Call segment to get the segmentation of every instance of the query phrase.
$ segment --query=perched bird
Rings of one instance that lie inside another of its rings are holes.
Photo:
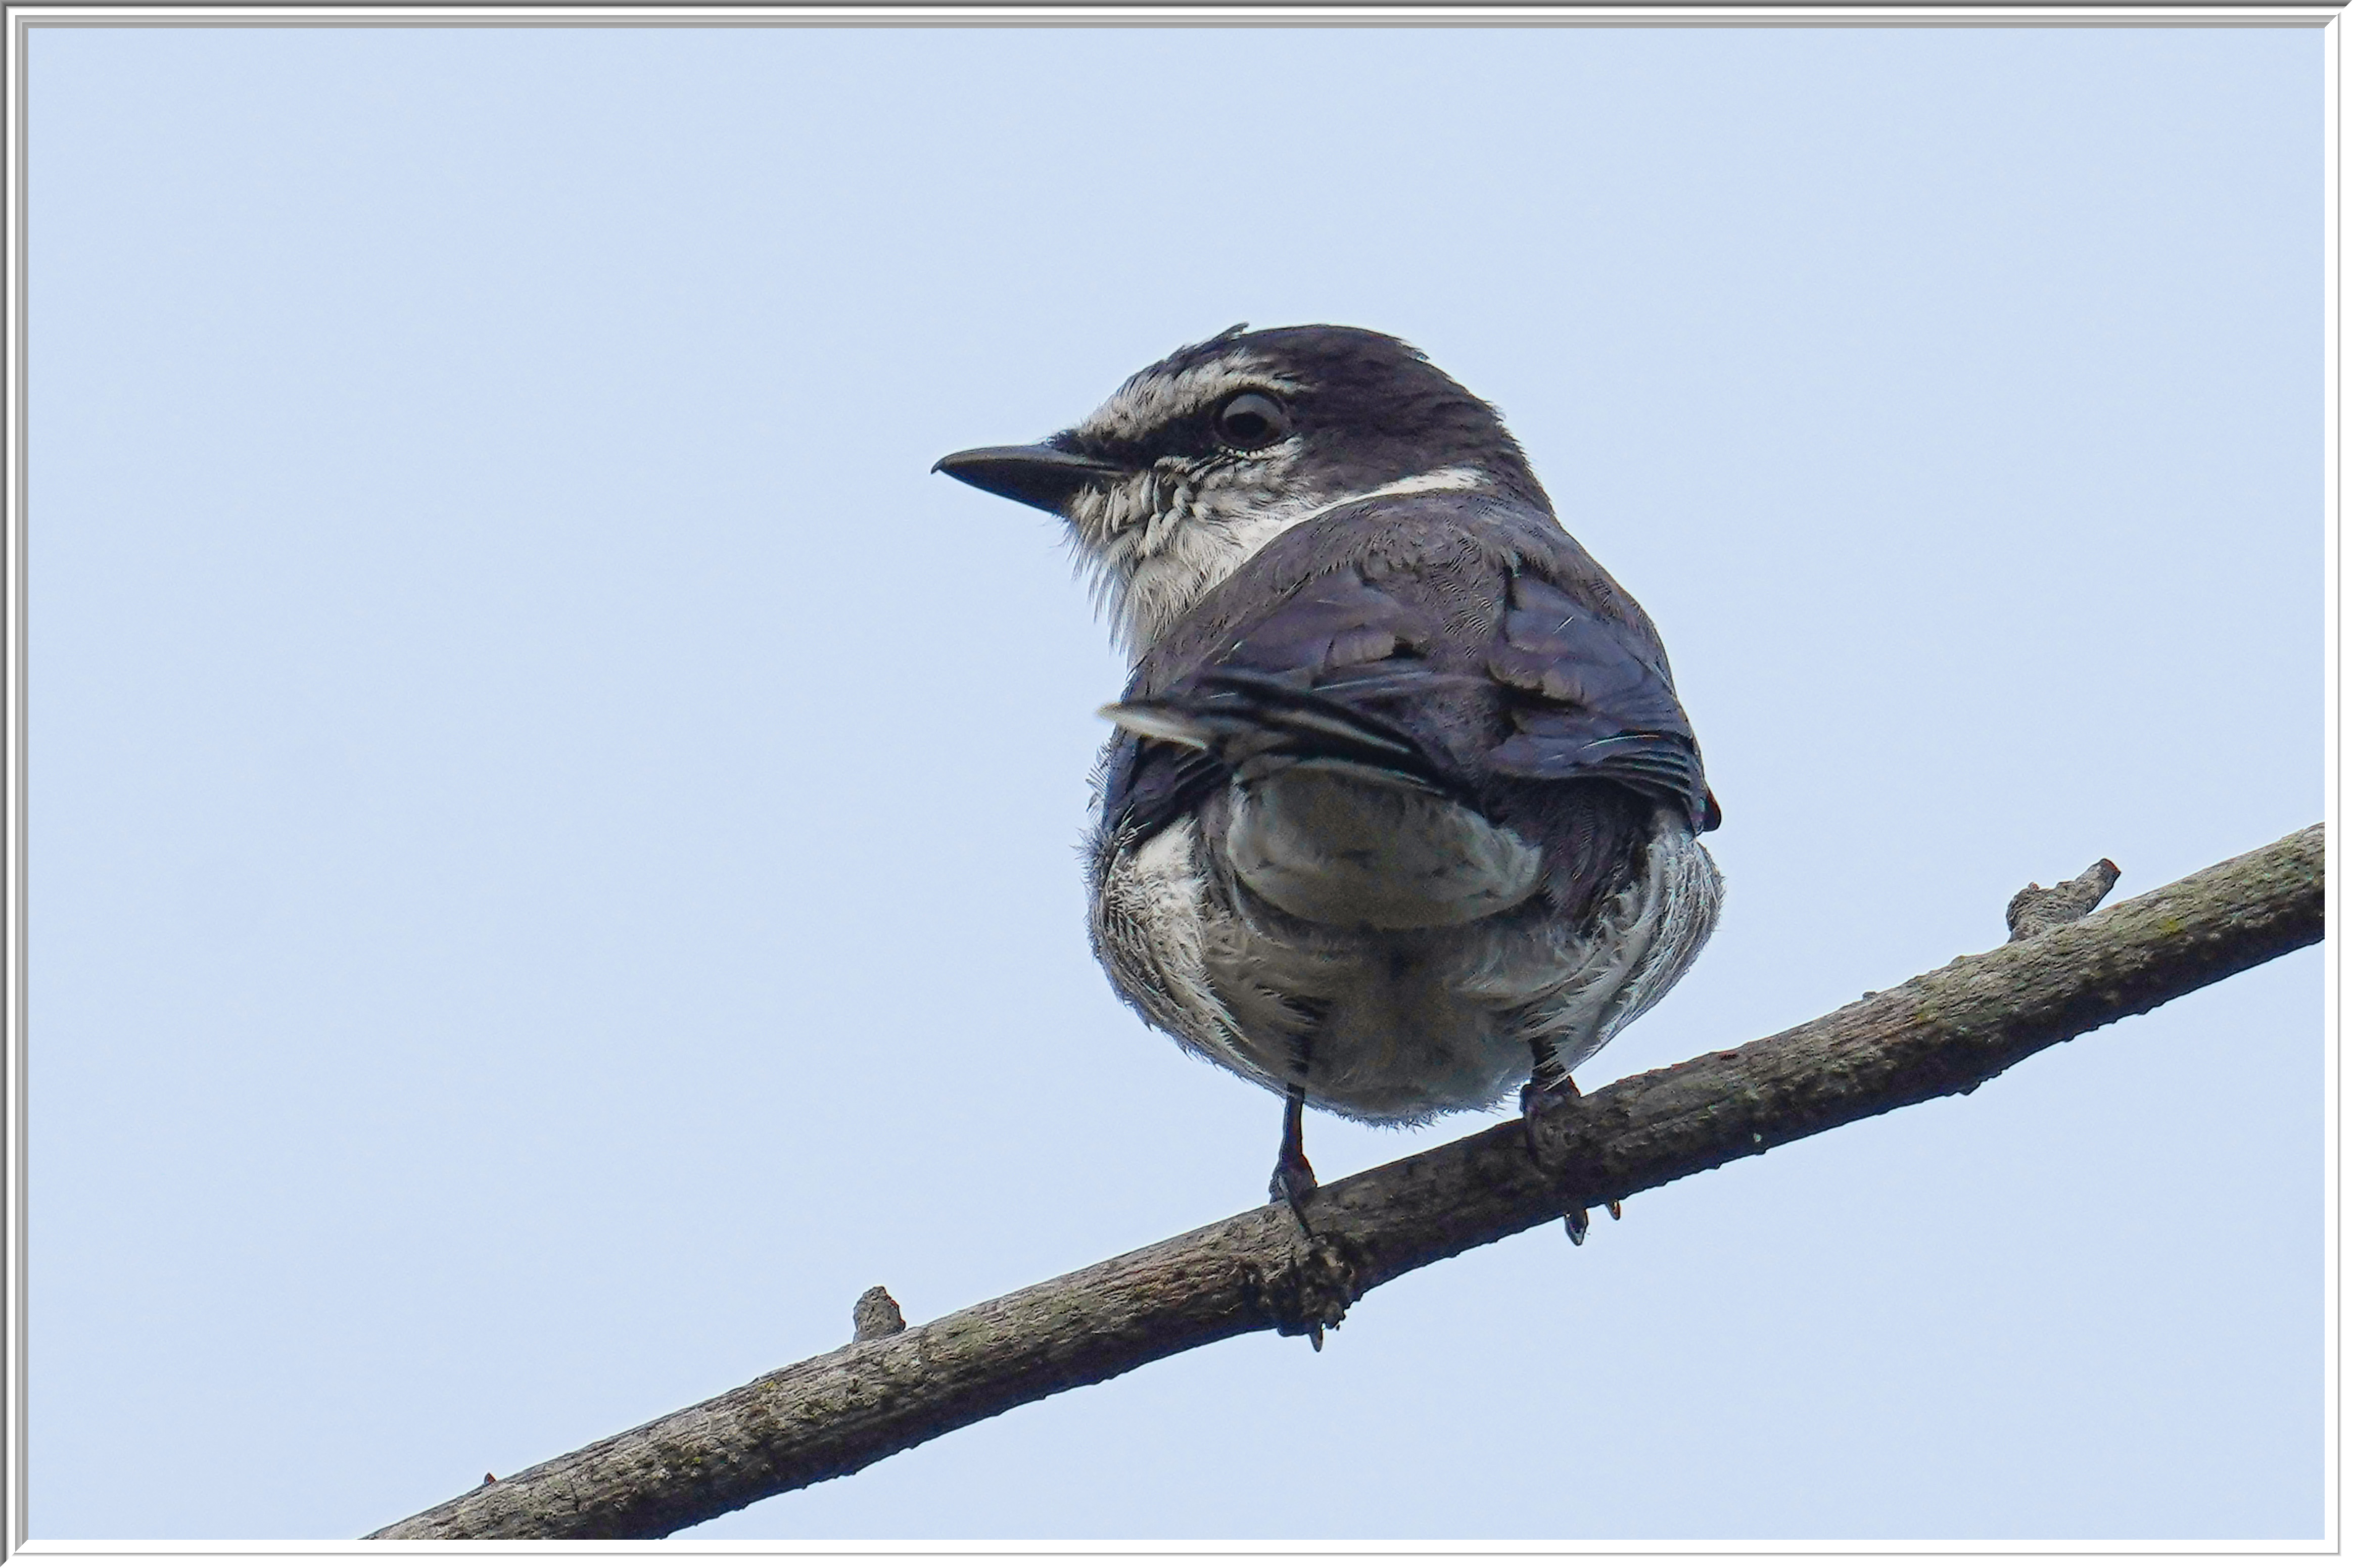
[[[1520,1086],[1524,1110],[1577,1092],[1568,1073],[1664,994],[1686,971],[1715,923],[1723,884],[1698,837],[1721,820],[1659,637],[1646,614],[1566,531],[1500,416],[1400,340],[1362,329],[1317,324],[1250,332],[1238,326],[1140,371],[1082,423],[1039,444],[957,451],[935,468],[977,488],[1060,514],[1134,665],[1102,765],[1099,821],[1091,844],[1093,948],[1115,987],[1145,1017],[1192,1049],[1286,1098],[1271,1196],[1299,1211],[1316,1184],[1303,1147],[1303,1106],[1388,1125],[1492,1106]]]

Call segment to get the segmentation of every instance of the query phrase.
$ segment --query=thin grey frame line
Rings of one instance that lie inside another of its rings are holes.
[[[28,1537],[28,1399],[25,1386],[28,1362],[28,1117],[26,1104],[28,1010],[25,983],[29,969],[26,920],[29,884],[23,856],[29,836],[26,805],[27,585],[25,569],[30,539],[19,523],[29,511],[26,457],[29,447],[25,331],[29,308],[23,243],[27,226],[27,36],[11,29],[8,81],[11,97],[8,132],[14,140],[6,222],[7,483],[11,514],[0,549],[5,577],[7,631],[5,765],[5,850],[0,854],[0,877],[5,877],[5,1062],[0,1062],[0,1112],[7,1142],[5,1274],[5,1348],[0,1348],[0,1399],[5,1399],[5,1476],[0,1479],[0,1559],[20,1549]]]
[[[1126,16],[1090,0],[1032,0],[1064,16],[973,8],[974,16],[890,4],[805,7],[698,5],[691,15],[565,4],[565,0],[505,0],[495,14],[417,14],[416,5],[355,18],[310,0],[250,0],[237,8],[0,5],[8,21],[11,91],[7,274],[8,505],[4,550],[6,617],[5,839],[0,860],[5,889],[6,1061],[0,1064],[0,1113],[6,1136],[5,1362],[0,1362],[0,1399],[5,1399],[5,1474],[0,1492],[0,1562],[26,1546],[28,1520],[26,1152],[27,805],[27,422],[28,47],[33,27],[1092,27],[1196,26],[1551,27],[1555,26],[1859,27],[2336,27],[2350,0],[2281,5],[2263,0],[2202,0],[2191,5],[2149,5],[2147,0],[2010,0],[2005,5],[1889,4],[1889,0],[1715,0],[1706,5],[1628,0],[1591,7],[1491,0],[1493,9],[1475,16],[1342,0],[1290,0],[1283,13],[1260,16],[1208,5],[1153,6],[1148,16]],[[2339,125],[2339,44],[2324,39],[2324,395],[2325,528],[2333,547],[2338,536]],[[1985,1554],[1985,1544],[1892,1548],[1875,1545],[1737,1548],[1663,1544],[1615,1548],[1645,1555]],[[2339,1498],[2333,1489],[2324,1501],[2324,1533],[2317,1543],[2280,1545],[2263,1555],[2334,1553]],[[124,1556],[251,1556],[237,1548],[157,1546],[120,1552]],[[2328,1359],[2335,1363],[2341,1310],[2337,1268],[2327,1268]],[[838,1555],[1022,1555],[1021,1548],[848,1552]],[[2340,1372],[2324,1389],[2337,1414],[2325,1435],[2333,1454],[2341,1450]],[[2165,1550],[2168,1557],[2236,1556],[2265,1542]],[[1090,1548],[1120,1556],[1203,1555],[1197,1548]],[[2075,1551],[2074,1556],[2146,1555],[2163,1549],[2137,1544]],[[2327,1146],[2331,1215],[2340,1163],[2334,1135]],[[775,1554],[773,1546],[718,1547],[699,1548],[720,1555]],[[1461,1550],[1405,1548],[1380,1556],[1443,1556]],[[2064,1548],[2064,1543],[2004,1543],[2004,1553]],[[1478,1552],[1482,1556],[1557,1555],[1534,1548]],[[1362,1546],[1290,1556],[1357,1555]],[[2333,616],[2327,630],[2333,656],[2340,641]],[[2335,1135],[2337,1100],[2332,1093],[2326,1110]],[[2324,1241],[2336,1262],[2334,1228]]]
[[[893,18],[918,24],[954,20],[959,13],[989,22],[1018,21],[1034,13],[1082,12],[1098,19],[1117,20],[1116,13],[1138,11],[1187,15],[1209,22],[1248,21],[1253,13],[1274,11],[1325,24],[1346,14],[1411,13],[1440,25],[1504,19],[1513,13],[1564,15],[1588,11],[1646,11],[1735,12],[1744,10],[1928,12],[1973,13],[2021,10],[2262,12],[2297,9],[2341,9],[2341,0],[2184,0],[2176,5],[2144,0],[1467,0],[1461,7],[1428,0],[1022,0],[1017,5],[996,0],[929,0],[927,5],[910,0],[744,0],[741,5],[723,0],[634,0],[634,4],[601,5],[573,0],[486,0],[480,5],[455,0],[405,5],[366,0],[338,5],[330,0],[242,0],[237,5],[205,4],[195,0],[19,0],[2,8],[14,13],[138,11],[162,16],[182,12],[295,10],[329,15],[339,11],[440,12],[456,20],[470,12],[635,12],[656,17],[666,12],[741,11],[923,14]]]
[[[2343,69],[2341,29],[2332,29],[2323,39],[2323,499],[2325,637],[2324,702],[2325,766],[2334,775],[2323,799],[2334,839],[2342,822],[2342,583],[2343,266]],[[2324,1306],[2323,1373],[2325,1483],[2335,1482],[2324,1496],[2324,1531],[2327,1540],[2340,1541],[2342,1463],[2342,1162],[2338,1112],[2344,1084],[2338,1051],[2328,1048],[2330,1026],[2341,1022],[2341,949],[2331,942],[2324,966],[2324,1116],[2323,1268]],[[2336,931],[2343,908],[2332,877],[2323,893],[2327,929]]]
[[[1029,0],[1018,5],[726,4],[585,5],[560,0],[502,0],[495,5],[321,5],[318,0],[250,0],[230,6],[121,4],[0,5],[26,27],[161,26],[492,27],[569,26],[608,27],[1764,27],[2326,26],[2340,14],[2349,0],[2199,0],[2175,5],[2138,0],[2008,0],[2002,4],[1908,4],[1902,0],[1600,0],[1589,5],[1547,0],[1482,0],[1479,11],[1409,0],[1282,0],[1280,6],[1150,1],[1129,6],[1096,0]]]
[[[1625,17],[1457,24],[1440,21],[1227,22],[1223,21],[1079,22],[1024,18],[997,22],[939,21],[935,22],[679,19],[617,19],[609,22],[566,18],[543,21],[446,19],[411,21],[399,19],[281,21],[269,18],[147,19],[103,21],[26,19],[25,26],[62,30],[127,27],[459,29],[572,26],[664,30],[786,28],[862,30],[920,26],[938,29],[1121,27],[1153,28],[1233,26],[1343,26],[1393,29],[1483,26],[1495,28],[1580,27],[1658,28],[1867,28],[1953,27],[2022,29],[2105,28],[2125,26],[2151,28],[2326,27],[2335,16],[2310,17],[2133,19],[2127,22],[2092,17],[1905,20],[1884,18],[1780,17],[1737,20],[1662,17],[1651,20]]]
[[[1492,0],[1477,13],[1421,4],[1366,5],[1358,0],[1288,0],[1279,8],[1204,5],[1104,5],[1100,0],[1036,0],[1019,8],[980,5],[700,4],[677,7],[581,5],[563,0],[502,0],[497,6],[322,5],[316,0],[249,0],[239,5],[22,5],[0,6],[26,28],[140,26],[504,27],[570,25],[603,27],[1760,27],[2326,26],[2342,13],[2348,0],[2199,0],[2193,5],[2149,5],[2147,0],[2007,0],[2007,4],[1904,4],[1902,0],[1598,0],[1592,5],[1561,5],[1556,0]]]
[[[1206,1542],[1186,1546],[1128,1545],[1114,1542],[984,1542],[969,1546],[858,1546],[858,1538],[694,1543],[695,1555],[815,1558],[986,1557],[1053,1558],[1058,1556],[1214,1557],[1274,1551],[1290,1557],[1558,1557],[1570,1549],[1582,1555],[1749,1557],[1929,1557],[2058,1554],[2084,1558],[2142,1557],[2201,1558],[2291,1557],[2336,1554],[2324,1542],[2299,1540],[2234,1542],[2171,1548],[2161,1543],[2106,1543],[2082,1547],[2064,1540],[1908,1545],[1861,1539],[1792,1545],[1729,1546],[1705,1542],[1574,1542],[1566,1546],[1487,1546],[1476,1542],[1398,1545],[1372,1541],[1338,1545],[1292,1548],[1281,1542]],[[44,1559],[225,1557],[243,1560],[363,1549],[363,1542],[289,1538],[253,1544],[166,1544],[75,1542],[71,1547],[42,1553]],[[364,1545],[368,1555],[448,1559],[452,1546]],[[670,1555],[672,1550],[655,1542],[599,1552],[598,1558]],[[512,1551],[493,1542],[485,1550]]]
[[[36,25],[188,26],[196,18],[116,18],[86,22],[25,16],[25,29],[13,41],[16,63],[11,80],[15,92],[15,113],[11,120],[19,155],[14,162],[15,199],[10,207],[15,225],[9,258],[15,283],[10,294],[18,331],[12,339],[11,372],[17,395],[11,425],[16,440],[12,490],[18,519],[25,518],[27,508],[24,458],[26,448],[21,324],[26,321],[26,279],[19,247],[26,229],[26,51],[31,27]],[[14,703],[8,739],[12,746],[8,770],[10,854],[5,870],[21,868],[26,826],[22,765],[25,758],[26,690],[25,622],[26,586],[22,568],[23,531],[11,528],[7,553],[11,568],[9,606],[13,616],[9,649],[13,661],[9,694]],[[16,1218],[7,1259],[14,1273],[10,1291],[11,1323],[9,1372],[16,1373],[0,1385],[0,1395],[21,1389],[21,1373],[26,1361],[25,1312],[20,1305],[25,1267],[26,1226],[11,1203],[12,1217]],[[9,960],[15,966],[10,990],[11,1017],[19,1041],[26,1036],[23,977],[26,973],[24,912],[26,882],[20,875],[10,878],[9,902],[11,920]],[[25,1426],[27,1418],[24,1400],[9,1399],[10,1455],[8,1481],[11,1490],[8,1518],[12,1526],[24,1520],[27,1489]],[[11,1050],[6,1082],[19,1091],[7,1097],[8,1128],[14,1142],[10,1158],[10,1174],[19,1201],[26,1187],[26,1116],[18,1070],[21,1054]],[[2247,26],[2251,25],[2328,26],[2341,11],[2341,5],[2313,7],[2313,14],[2290,17],[2175,18],[2172,25]],[[1002,17],[962,19],[935,25],[959,26],[1018,25],[1031,18]],[[419,17],[402,25],[492,25],[489,19],[451,18],[441,21]],[[1103,18],[1090,17],[1045,23],[1052,26],[1099,25],[1144,25]],[[723,22],[719,25],[818,25],[809,21],[787,16],[750,22]],[[6,1550],[21,1550],[29,1534],[13,1527],[6,1534]],[[636,18],[599,18],[591,14],[577,16],[583,25],[627,24]],[[878,25],[926,25],[928,19],[877,17]],[[643,25],[674,26],[706,18],[647,18]],[[2081,26],[2119,26],[2121,16],[2083,19]],[[321,17],[310,25],[353,26],[372,23]],[[1503,25],[1542,26],[1555,19],[1528,17]],[[236,25],[242,18],[216,16],[201,18],[206,23]],[[191,1554],[158,1549],[139,1555],[181,1555]],[[2325,112],[2333,121],[2336,108],[2332,90]],[[1701,25],[1725,25],[1714,18],[1691,18]],[[1920,1549],[1906,1555],[1936,1554],[1939,1549]],[[1938,25],[1944,18],[1923,18],[1916,25]],[[533,25],[555,25],[557,19],[548,16]],[[2335,148],[2332,137],[2326,154],[2333,164]],[[2333,304],[2335,278],[2332,271],[2327,282]],[[2334,179],[2329,178],[2327,194],[2333,206]],[[1850,5],[1870,4],[1873,0],[1840,0]],[[1739,0],[1744,4],[1770,4],[1772,0]],[[1577,25],[1574,19],[1565,17],[1554,25]],[[1124,1554],[1174,1555],[1148,1551]],[[261,25],[280,26],[302,24],[265,21]],[[1850,25],[1862,25],[1866,19],[1856,16]],[[1482,18],[1462,18],[1463,24],[1486,20]],[[871,25],[840,21],[839,26]],[[1447,25],[1440,19],[1433,19],[1432,25]],[[958,1556],[963,1553],[921,1553]],[[2336,238],[2331,225],[2330,244]],[[2050,0],[2054,5],[2065,0]]]
[[[1578,1555],[1794,1557],[1905,1557],[2065,1555],[2083,1558],[2135,1557],[2199,1558],[2295,1557],[2337,1554],[2324,1542],[2301,1540],[2230,1542],[2171,1548],[2158,1544],[2105,1542],[2073,1552],[2065,1539],[1907,1546],[1861,1539],[1749,1548],[1681,1542],[1574,1542]],[[1124,1546],[1114,1542],[987,1542],[968,1548],[841,1545],[860,1538],[821,1539],[693,1543],[694,1555],[810,1558],[985,1557],[1054,1558],[1062,1556],[1217,1557],[1282,1549],[1281,1542],[1206,1542],[1188,1546]],[[75,1557],[228,1557],[244,1559],[365,1548],[369,1555],[444,1559],[474,1544],[289,1540],[250,1544],[191,1546],[77,1542],[73,1548],[43,1554],[60,1561]],[[1561,1557],[1568,1550],[1559,1546],[1484,1547],[1475,1542],[1395,1546],[1369,1542],[1283,1551],[1293,1557]],[[659,1542],[598,1550],[599,1559],[674,1554]],[[512,1552],[514,1545],[485,1542],[485,1550]]]

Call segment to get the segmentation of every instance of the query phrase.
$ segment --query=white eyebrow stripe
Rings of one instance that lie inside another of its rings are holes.
[[[1291,394],[1302,390],[1298,383],[1277,374],[1258,353],[1238,349],[1174,374],[1147,371],[1127,382],[1078,427],[1084,433],[1114,439],[1140,437],[1212,402],[1229,391],[1262,388]]]

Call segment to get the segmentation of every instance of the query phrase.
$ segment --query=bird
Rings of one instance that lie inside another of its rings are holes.
[[[1058,516],[1132,667],[1097,773],[1097,819],[1086,844],[1093,952],[1121,997],[1184,1047],[1283,1097],[1283,1126],[1268,1195],[1306,1224],[1317,1181],[1303,1147],[1306,1106],[1375,1125],[1412,1125],[1519,1099],[1526,1119],[1577,1093],[1571,1073],[1683,978],[1718,921],[1725,883],[1701,837],[1723,819],[1657,630],[1641,607],[1566,530],[1503,416],[1397,336],[1326,323],[1250,331],[1245,322],[1174,353],[1132,375],[1092,416],[1040,442],[952,452],[934,471]],[[1568,1209],[1569,1238],[1585,1240],[1585,1213]]]

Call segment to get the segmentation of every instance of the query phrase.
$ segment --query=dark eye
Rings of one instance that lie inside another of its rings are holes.
[[[1216,427],[1219,440],[1229,447],[1244,450],[1261,448],[1282,437],[1289,430],[1289,416],[1282,405],[1271,396],[1257,392],[1245,392],[1229,400],[1217,414]]]

